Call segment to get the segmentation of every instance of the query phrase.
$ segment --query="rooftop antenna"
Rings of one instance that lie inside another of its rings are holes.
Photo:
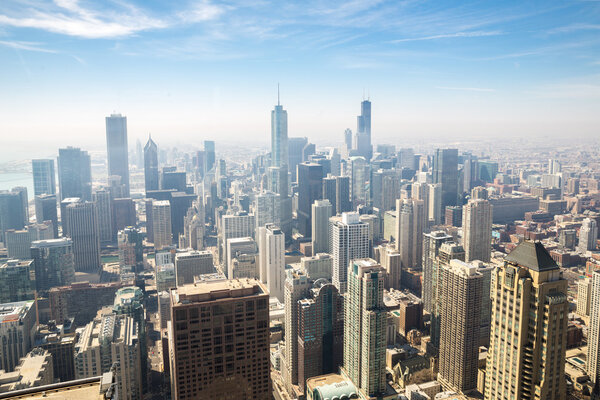
[[[363,86],[363,102],[365,99],[365,89]]]
[[[278,92],[278,107],[280,104],[280,97],[279,82],[278,84],[278,88],[277,86]]]
[[[370,88],[367,93],[368,93],[367,96],[367,100],[371,101],[370,100]]]

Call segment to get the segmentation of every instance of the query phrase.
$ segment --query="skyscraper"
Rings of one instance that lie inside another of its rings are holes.
[[[590,250],[595,250],[597,246],[598,234],[598,227],[595,219],[585,218],[583,222],[579,232],[579,236],[578,251],[584,253]]]
[[[270,191],[265,191],[255,196],[254,210],[257,228],[272,223],[278,225],[280,222],[280,195]]]
[[[93,272],[97,272],[101,265],[100,258],[100,245],[98,223],[98,214],[95,202],[76,202],[69,204],[66,208],[66,218],[69,236],[73,241],[73,249],[76,271]]]
[[[105,118],[106,124],[107,157],[108,161],[108,176],[119,176],[125,191],[123,197],[129,197],[130,193],[129,176],[128,151],[127,124],[127,118],[119,114],[113,114]]]
[[[458,149],[437,149],[434,156],[433,173],[433,183],[437,183],[441,184],[441,209],[445,210],[446,206],[456,206],[458,199]]]
[[[441,330],[439,360],[439,374],[438,378],[444,387],[463,393],[469,392],[477,387],[477,381],[481,312],[482,299],[484,295],[483,275],[478,270],[477,265],[471,265],[459,260],[451,260],[449,265],[442,266],[443,282],[441,297]]]
[[[352,204],[350,198],[350,177],[346,176],[340,176],[335,178],[336,182],[336,202],[335,200],[336,207],[335,214],[341,214],[344,212],[348,212],[352,211]]]
[[[27,214],[23,200],[22,192],[14,190],[9,191],[0,191],[0,241],[4,241],[4,232],[9,229],[21,230],[28,222]]]
[[[54,160],[50,159],[32,159],[32,169],[34,185],[34,196],[45,194],[56,194],[56,182],[54,164]]]
[[[58,238],[58,227],[57,198],[55,194],[46,194],[42,195],[35,196],[35,205],[36,223],[42,223],[45,221],[52,221],[54,238]]]
[[[213,260],[213,254],[209,251],[197,251],[193,250],[175,254],[175,264],[176,284],[178,287],[186,284],[193,284],[195,276],[206,274],[211,274],[216,272]]]
[[[567,295],[567,280],[563,278],[560,269],[540,242],[525,241],[518,245],[505,259],[504,265],[496,269],[492,291],[492,314],[490,343],[488,354],[485,381],[485,400],[506,399],[510,400],[525,399],[566,399],[565,363],[566,345],[566,336],[569,307]]]
[[[373,260],[368,259],[356,259],[351,262],[348,269],[348,291],[344,307],[344,345],[342,373],[346,374],[358,389],[363,397],[372,397],[383,394],[386,383],[385,377],[386,373],[385,359],[386,347],[386,329],[387,313],[384,306],[383,297],[385,270]]]
[[[328,252],[329,250],[328,242],[329,238],[329,219],[332,215],[332,206],[328,200],[315,200],[311,207],[312,221],[312,231],[311,235],[312,241],[312,253],[315,254]]]
[[[169,201],[164,200],[162,201],[152,201],[152,223],[154,246],[157,251],[164,247],[171,246],[173,240],[171,220],[171,207]]]
[[[132,226],[129,226],[119,231],[117,235],[117,240],[119,259],[119,264],[122,271],[124,270],[130,272],[140,272],[144,269],[143,252],[143,235],[140,230]]]
[[[159,189],[159,177],[158,154],[158,148],[155,142],[151,139],[150,135],[144,149],[144,167],[145,189],[146,192]]]
[[[59,149],[58,164],[59,189],[61,201],[67,198],[78,197],[85,201],[91,200],[91,160],[89,154],[85,151],[80,150],[79,148],[68,147]]]
[[[304,147],[308,144],[308,138],[304,137],[289,137],[288,140],[288,151],[289,169],[291,173],[292,177],[292,182],[297,182],[297,167],[303,160],[303,151]]]
[[[351,157],[349,161],[350,171],[350,177],[352,206],[356,208],[359,205],[366,205],[369,199],[369,192],[367,184],[369,180],[369,169],[371,168],[364,157]]]
[[[33,241],[31,245],[31,257],[34,261],[35,274],[36,278],[36,290],[41,293],[46,292],[54,287],[63,286],[67,286],[74,282],[75,278],[75,260],[73,252],[73,241],[69,238],[61,238],[59,239]]]
[[[465,252],[465,260],[468,262],[478,260],[489,263],[491,255],[492,225],[492,206],[488,200],[480,199],[471,199],[467,204],[463,206],[463,220],[462,224],[463,232],[463,245]]]
[[[331,250],[333,257],[333,283],[341,293],[345,293],[347,289],[348,275],[348,268],[352,260],[364,258],[368,257],[370,253],[369,224],[360,221],[358,212],[352,212],[348,213],[344,213],[339,217],[332,217],[330,220]]]
[[[598,270],[592,273],[592,277],[590,291],[591,298],[590,305],[590,321],[588,333],[588,342],[587,369],[588,375],[594,385],[593,393],[596,397],[600,396],[600,271]]]
[[[322,198],[322,176],[323,178],[322,166],[318,164],[305,162],[299,164],[297,168],[298,174],[298,205],[297,209],[299,232],[305,237],[309,237],[312,232],[312,206],[315,201]]]
[[[269,169],[269,174],[270,190],[280,195],[280,227],[287,237],[291,239],[292,208],[292,204],[289,195],[288,170],[289,167],[287,111],[280,105],[278,98],[278,103],[271,112],[271,165]]]
[[[434,294],[433,279],[434,263],[438,255],[439,250],[442,244],[452,240],[452,236],[448,235],[445,231],[435,231],[430,233],[425,233],[423,239],[423,260],[422,264],[423,274],[423,285],[422,289],[423,307],[425,310],[431,313],[432,307],[432,301]]]
[[[425,223],[424,215],[424,204],[422,200],[406,199],[398,199],[396,207],[397,212],[396,227],[396,250],[401,254],[403,267],[407,268],[410,267],[421,267],[423,254],[423,235]]]
[[[168,325],[171,395],[174,400],[231,398],[237,399],[270,400],[272,395],[271,391],[269,337],[269,296],[267,291],[258,281],[250,279],[210,281],[188,285],[171,290],[171,320]],[[234,337],[234,321],[245,328],[236,332]]]
[[[109,191],[105,189],[98,189],[93,194],[93,199],[96,205],[98,217],[98,226],[100,242],[104,244],[112,242],[113,238],[113,211],[112,213],[113,200]]]
[[[260,268],[260,278],[266,285],[271,296],[278,298],[280,302],[284,302],[285,265],[285,237],[283,232],[275,224],[268,224],[264,227],[260,227],[258,237]]]
[[[204,143],[205,160],[206,164],[205,171],[207,172],[211,171],[214,167],[216,159],[215,145],[215,141],[205,140]]]
[[[371,103],[368,99],[361,102],[361,114],[357,118],[357,130],[355,139],[356,143],[355,147],[359,155],[364,157],[367,161],[371,160],[373,152],[371,138]]]

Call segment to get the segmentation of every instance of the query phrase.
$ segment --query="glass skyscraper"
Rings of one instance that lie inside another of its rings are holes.
[[[119,176],[121,180],[120,184],[124,185],[124,197],[129,197],[130,190],[129,179],[128,152],[127,127],[127,118],[119,114],[112,114],[106,118],[106,137],[107,143],[108,173],[109,176]]]

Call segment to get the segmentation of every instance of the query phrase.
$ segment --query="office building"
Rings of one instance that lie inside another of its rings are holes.
[[[315,255],[310,257],[302,257],[300,261],[300,267],[303,272],[307,274],[309,278],[315,281],[319,279],[327,279],[328,281],[332,281],[332,275],[333,259],[331,255],[327,253],[319,253]]]
[[[323,188],[322,199],[328,200],[332,207],[332,214],[335,214],[337,209],[336,198],[337,197],[336,192],[336,177],[329,175],[323,179]]]
[[[100,245],[98,223],[98,215],[95,202],[79,202],[70,204],[66,208],[66,212],[67,230],[73,243],[73,251],[76,271],[95,272],[100,268]]]
[[[361,102],[361,115],[357,116],[357,130],[355,136],[355,144],[354,148],[358,152],[356,153],[369,161],[371,160],[373,151],[371,139],[371,103],[368,99]]]
[[[21,230],[29,223],[27,205],[27,193],[18,188],[14,188],[10,191],[0,191],[0,241],[5,242],[4,232],[10,229]]]
[[[420,268],[422,264],[423,252],[423,235],[425,224],[424,202],[422,200],[406,199],[397,199],[396,208],[398,215],[396,222],[396,249],[401,255],[403,268]]]
[[[576,312],[581,316],[589,316],[590,312],[592,293],[592,280],[589,278],[584,278],[577,281],[577,295]]]
[[[375,397],[384,393],[386,388],[386,368],[385,363],[387,314],[383,301],[385,270],[372,259],[354,259],[350,264],[348,270],[348,291],[344,306],[344,344],[342,372],[346,374],[358,389],[363,398]]]
[[[55,381],[62,382],[66,382],[75,379],[75,345],[77,341],[77,335],[71,320],[66,320],[63,325],[57,325],[52,321],[45,325],[39,325],[35,337],[35,346],[45,350],[52,356],[52,364]]]
[[[308,143],[308,138],[304,137],[289,137],[288,140],[288,154],[289,170],[291,173],[292,182],[297,182],[297,165],[304,161],[303,156],[303,151]]]
[[[582,223],[579,233],[578,252],[584,253],[588,251],[592,251],[596,250],[597,246],[598,236],[598,228],[596,220],[589,218],[585,218]]]
[[[127,118],[119,114],[113,114],[105,118],[106,122],[107,160],[108,158],[108,176],[116,176],[120,177],[120,182],[124,187],[124,192],[122,197],[129,197],[130,193],[129,175],[128,152],[127,123]]]
[[[107,244],[113,241],[113,213],[112,209],[113,205],[113,200],[110,191],[105,189],[99,189],[93,192],[93,199],[96,205],[98,216],[98,226],[100,242],[104,244]]]
[[[268,224],[264,227],[259,228],[258,239],[260,268],[259,270],[260,280],[265,283],[269,293],[272,297],[276,297],[282,304],[284,300],[285,266],[285,236],[280,228],[272,224]]]
[[[321,165],[314,163],[305,162],[299,164],[297,168],[298,176],[298,205],[297,209],[299,232],[305,237],[309,237],[312,232],[312,206],[315,201],[322,198],[322,186],[323,170]]]
[[[200,251],[193,250],[175,254],[175,264],[176,286],[178,287],[187,284],[194,284],[194,277],[204,274],[211,274],[216,272],[213,260],[213,254],[209,251]]]
[[[8,372],[0,371],[0,393],[8,393],[9,398],[16,391],[28,389],[41,386],[49,385],[54,382],[54,376],[52,359],[52,355],[45,350],[36,348],[23,357],[18,365],[13,372]]]
[[[380,254],[379,260],[381,265],[386,271],[386,278],[385,285],[386,289],[395,289],[400,290],[402,286],[401,282],[402,278],[401,276],[402,272],[402,255],[397,251],[393,245],[385,245],[379,246]]]
[[[591,285],[590,320],[588,335],[587,372],[593,384],[593,398],[598,398],[600,395],[600,269],[592,273]]]
[[[372,173],[371,178],[370,191],[371,189],[371,200],[372,206],[382,211],[386,211],[394,209],[396,204],[396,200],[399,196],[400,190],[400,183],[399,176],[396,170],[392,169],[378,169]]]
[[[312,254],[325,253],[329,251],[329,219],[333,214],[333,208],[331,204],[328,200],[315,200],[311,207],[312,221],[311,226]]]
[[[35,205],[36,223],[43,223],[46,221],[51,221],[53,229],[53,238],[58,238],[58,217],[57,208],[58,210],[57,198],[55,194],[43,194],[35,197]]]
[[[227,271],[226,275],[230,278],[254,277],[254,273],[250,276],[240,276],[240,274],[245,275],[250,271],[243,272],[238,268],[247,268],[251,267],[243,264],[239,264],[248,261],[254,260],[258,254],[258,246],[255,240],[250,237],[245,237],[243,238],[238,238],[228,239],[226,244],[228,257],[226,261]],[[234,264],[233,260],[237,260],[238,271],[234,275]],[[252,256],[249,258],[242,256]],[[256,267],[255,263],[251,264]],[[239,276],[233,276],[237,274]]]
[[[271,112],[271,165],[269,169],[269,184],[270,190],[280,195],[280,226],[282,230],[291,239],[292,205],[289,196],[289,190],[288,175],[289,167],[287,111],[280,105],[278,100],[278,103]]]
[[[214,168],[216,157],[216,153],[215,142],[210,140],[204,140],[204,149],[206,160],[206,172],[208,172]]]
[[[112,202],[112,229],[113,237],[116,238],[118,232],[128,227],[132,227],[137,226],[137,218],[135,204],[131,198],[115,198]]]
[[[0,339],[3,344],[0,348],[0,369],[6,372],[12,372],[19,363],[20,359],[26,355],[31,349],[33,344],[32,341],[35,332],[36,318],[36,308],[34,300],[0,304]]]
[[[566,349],[566,337],[569,303],[567,297],[567,280],[562,277],[562,272],[541,243],[526,241],[518,245],[505,259],[504,264],[495,270],[492,291],[492,312],[490,345],[488,351],[485,381],[485,399],[545,399],[566,399],[565,359]]]
[[[243,279],[241,280],[216,280],[188,285],[171,290],[171,320],[168,325],[171,395],[174,400],[194,399],[239,398],[262,400],[271,400],[269,328],[269,294],[257,280]],[[244,325],[245,329],[234,331],[234,319],[236,324]]]
[[[280,221],[280,195],[270,191],[265,191],[255,196],[254,213],[256,221],[256,228],[261,227],[267,224],[274,224],[278,225]]]
[[[24,301],[29,300],[33,300],[35,296],[36,278],[35,271],[32,260],[8,260],[4,263],[0,264],[0,304]]]
[[[205,220],[205,211],[204,204],[200,196],[198,199],[193,201],[191,206],[188,209],[184,218],[183,235],[179,235],[179,248],[190,248],[196,250],[204,250]]]
[[[68,147],[59,149],[58,164],[59,192],[61,201],[65,199],[75,197],[80,198],[85,201],[90,201],[92,196],[91,187],[91,160],[89,154],[85,151],[80,150],[79,148]]]
[[[54,287],[67,286],[74,282],[75,278],[75,259],[73,251],[73,240],[69,238],[61,238],[59,239],[33,241],[31,245],[31,256],[35,270],[36,282],[36,290],[40,293],[44,293]]]
[[[330,243],[331,253],[333,257],[333,268],[332,270],[333,278],[332,282],[342,294],[347,291],[348,268],[352,260],[357,259],[365,258],[370,255],[369,224],[360,221],[358,213],[354,212],[344,213],[339,217],[332,217],[330,220]]]
[[[56,194],[56,182],[54,164],[54,159],[32,159],[32,169],[34,188],[34,196],[45,195],[43,194],[52,195]]]
[[[115,373],[120,399],[131,400],[142,399],[142,384],[140,342],[138,335],[138,329],[133,318],[127,315],[106,314],[96,318],[84,328],[75,347],[75,370],[77,379],[97,376],[109,371],[115,365]]]
[[[431,225],[439,225],[443,224],[445,217],[442,210],[442,188],[441,184],[428,184],[428,212],[429,220]]]
[[[158,250],[172,245],[173,240],[171,220],[171,206],[168,200],[161,201],[152,201],[152,225],[154,245],[155,249]]]
[[[433,277],[434,263],[438,255],[439,250],[442,244],[452,240],[452,236],[448,235],[445,231],[436,231],[429,233],[425,233],[423,239],[423,260],[422,264],[423,274],[423,284],[422,288],[423,308],[430,313],[432,309],[432,300],[434,291],[433,284]]]
[[[151,139],[150,135],[144,149],[144,168],[145,190],[146,192],[159,189],[159,175],[158,152],[158,148],[155,142]]]
[[[124,229],[119,231],[117,235],[117,239],[119,262],[121,272],[140,272],[144,269],[143,250],[143,234],[139,229],[129,226]]]
[[[356,157],[350,157],[347,165],[349,165],[350,189],[352,206],[355,210],[360,205],[366,205],[369,199],[370,191],[367,185],[370,173],[370,166],[364,157]]]
[[[465,252],[465,260],[468,262],[475,260],[486,262],[490,262],[491,250],[493,210],[489,202],[483,199],[471,199],[467,204],[463,206],[462,226],[463,230],[463,245]]]
[[[484,294],[483,275],[478,270],[478,266],[469,264],[459,260],[451,260],[450,264],[442,267],[443,285],[440,297],[441,301],[441,331],[439,355],[439,371],[438,380],[448,389],[463,393],[469,392],[477,388],[481,311],[481,305]]]
[[[335,214],[341,214],[344,212],[350,212],[353,210],[352,205],[350,198],[350,177],[346,176],[339,176],[335,177],[336,183],[336,202],[335,200],[336,207]]]
[[[437,149],[434,156],[433,171],[433,183],[437,184],[441,184],[441,209],[445,210],[447,206],[456,206],[458,199],[458,149]]]
[[[244,212],[236,212],[238,213],[222,215],[222,217],[219,235],[219,248],[221,261],[225,262],[228,260],[227,247],[227,242],[229,239],[246,237],[254,237],[255,233],[255,215]]]

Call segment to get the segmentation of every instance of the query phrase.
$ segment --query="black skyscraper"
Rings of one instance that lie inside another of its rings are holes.
[[[299,164],[297,168],[298,182],[298,213],[299,231],[305,237],[311,237],[312,209],[312,205],[314,201],[322,198],[322,180],[323,174],[321,165],[307,162]]]
[[[119,176],[121,180],[120,184],[124,185],[123,197],[129,197],[130,193],[129,176],[128,153],[127,124],[127,118],[119,114],[112,114],[106,118],[106,136],[107,144],[108,176]]]
[[[146,192],[159,189],[159,180],[158,157],[158,150],[157,146],[150,136],[144,148],[144,164],[145,186],[145,190]]]
[[[336,213],[339,214],[352,211],[352,205],[350,201],[350,181],[349,177],[345,176],[343,177],[336,177]]]
[[[85,151],[80,150],[79,148],[68,147],[59,150],[58,164],[59,176],[59,188],[61,200],[76,197],[86,201],[91,199],[91,160],[89,154]]]
[[[437,149],[435,153],[433,169],[433,183],[440,183],[442,186],[442,210],[446,210],[446,206],[456,206],[458,198],[458,149]]]

